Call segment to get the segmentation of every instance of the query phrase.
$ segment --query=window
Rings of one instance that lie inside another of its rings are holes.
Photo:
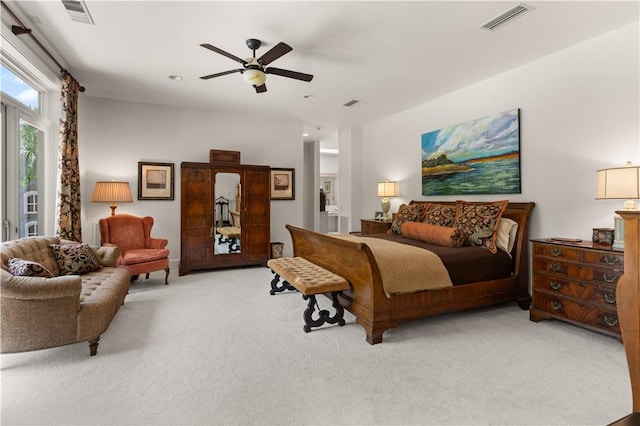
[[[0,65],[1,85],[3,94],[11,96],[14,99],[31,110],[39,112],[40,110],[40,92],[31,86],[18,76],[11,70],[4,65]]]
[[[47,124],[47,120],[40,115],[44,92],[36,89],[16,68],[11,68],[4,63],[0,66],[2,99],[2,145],[1,158],[3,171],[1,208],[3,229],[2,230],[2,241],[36,235],[43,222],[41,203],[43,199],[42,195],[44,147]]]

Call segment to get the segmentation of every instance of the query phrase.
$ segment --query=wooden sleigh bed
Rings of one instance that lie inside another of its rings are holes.
[[[501,217],[510,218],[518,223],[516,238],[511,253],[512,270],[509,277],[457,285],[441,289],[421,291],[405,294],[385,294],[380,269],[370,248],[366,243],[352,241],[287,225],[292,238],[294,255],[304,258],[346,279],[350,285],[350,289],[343,292],[339,300],[345,308],[355,316],[357,321],[365,329],[367,342],[371,344],[381,343],[384,331],[396,327],[401,323],[417,319],[511,301],[517,302],[522,309],[529,309],[531,298],[529,293],[528,228],[529,217],[535,204],[531,202],[509,202]],[[448,202],[432,201],[434,203],[456,206],[456,201]],[[411,204],[429,204],[426,202],[412,201]]]

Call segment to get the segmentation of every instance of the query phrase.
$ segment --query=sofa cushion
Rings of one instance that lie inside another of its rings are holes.
[[[46,267],[39,263],[18,258],[10,258],[8,261],[8,270],[12,275],[17,276],[28,276],[35,277],[52,278],[55,276]]]
[[[94,256],[93,251],[88,244],[50,244],[50,248],[59,267],[60,275],[80,275],[95,271],[100,270],[102,267]]]
[[[60,244],[60,239],[53,237],[44,237],[27,237],[16,240],[2,242],[2,250],[0,250],[0,257],[2,260],[2,268],[8,272],[8,260],[11,258],[17,258],[39,263],[51,272],[55,276],[59,276],[59,271],[57,263],[49,247],[50,244]]]

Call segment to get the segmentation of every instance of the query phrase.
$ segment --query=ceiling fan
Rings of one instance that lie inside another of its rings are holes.
[[[268,91],[265,84],[266,78],[266,74],[272,74],[295,79],[309,82],[313,79],[313,75],[272,67],[264,67],[292,50],[290,46],[285,43],[280,42],[260,57],[256,59],[256,50],[259,49],[262,43],[260,40],[249,38],[246,42],[247,46],[253,51],[253,57],[245,59],[240,58],[208,43],[199,45],[227,57],[242,64],[244,68],[230,70],[199,77],[204,80],[239,72],[242,74],[245,81],[253,86],[258,94]]]

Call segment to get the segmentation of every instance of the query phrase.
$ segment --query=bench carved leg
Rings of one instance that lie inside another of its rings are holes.
[[[271,287],[270,294],[273,295],[285,291],[285,290],[296,291],[295,287],[291,286],[284,278],[280,284],[280,276],[276,272],[272,270],[274,274],[274,278],[271,282]]]
[[[333,303],[333,307],[335,310],[335,314],[331,317],[328,310],[319,310],[317,319],[313,320],[313,314],[316,310],[317,302],[314,294],[309,296],[303,295],[303,299],[308,301],[307,308],[303,315],[305,322],[303,329],[306,333],[310,332],[312,327],[319,327],[326,323],[331,324],[338,323],[339,326],[344,326],[345,322],[343,318],[344,310],[338,299],[338,295],[342,292],[332,292],[331,294]]]
[[[98,346],[99,344],[100,336],[97,337],[89,340],[90,356],[95,356],[97,353]]]

